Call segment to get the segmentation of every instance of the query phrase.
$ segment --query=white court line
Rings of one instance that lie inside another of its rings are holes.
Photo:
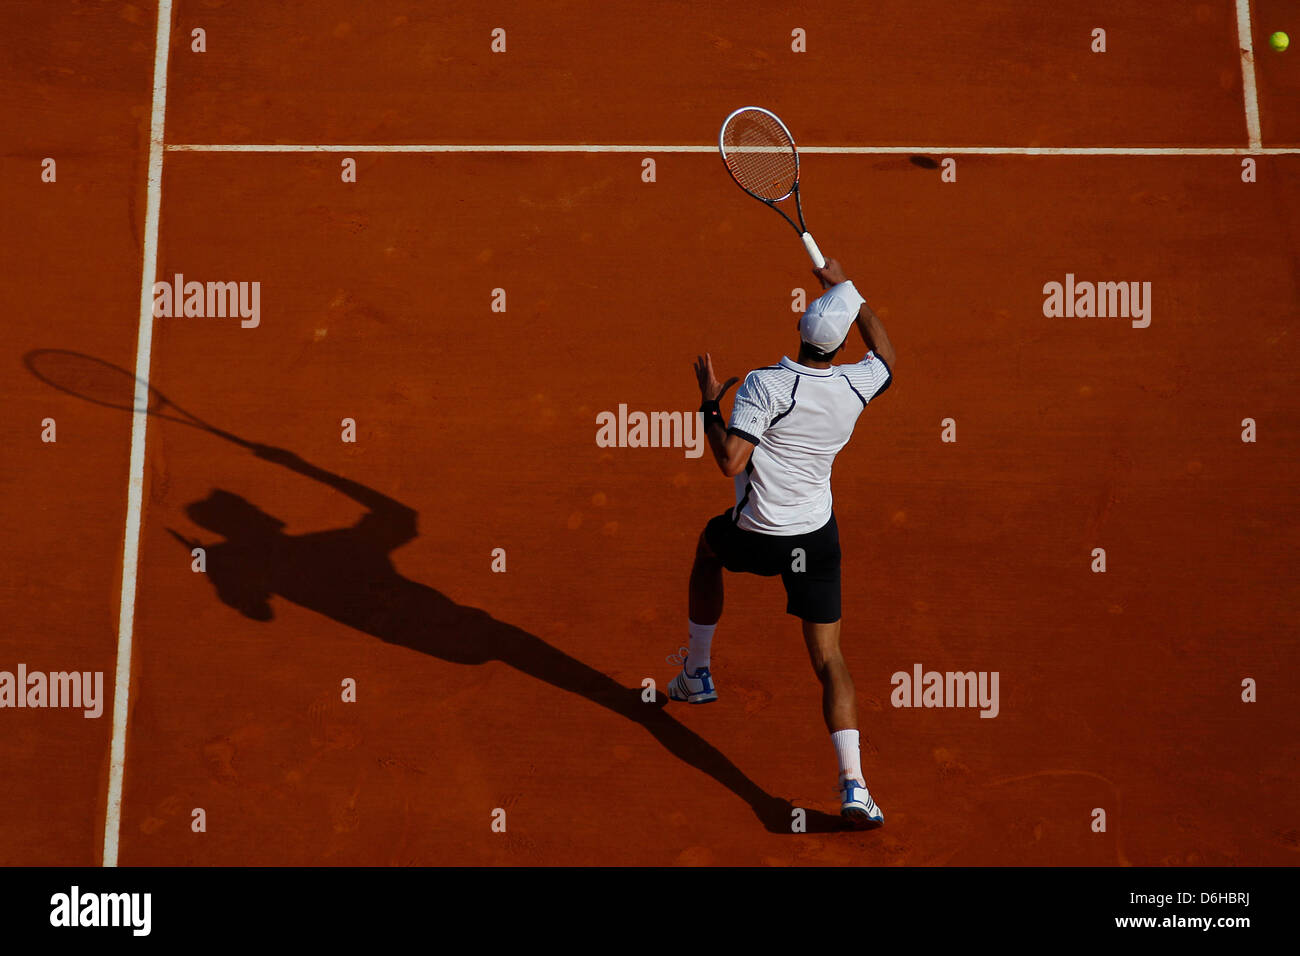
[[[1261,144],[1260,121],[1255,78],[1253,44],[1250,17],[1249,0],[1236,0],[1237,25],[1243,82],[1243,92],[1249,145],[1253,148],[1258,148]]]
[[[717,153],[717,145],[531,144],[424,144],[168,144],[165,150],[179,152],[302,153],[317,152],[352,153],[378,152],[403,153]],[[1251,147],[1004,147],[918,145],[914,146],[798,146],[800,154],[855,155],[914,154],[925,155],[1118,156],[1215,156],[1300,154],[1300,147],[1262,148],[1257,143]]]
[[[147,384],[150,370],[153,323],[152,286],[156,276],[162,177],[167,68],[171,22],[171,0],[159,0],[153,80],[151,128],[141,286],[140,314],[135,365],[135,387],[123,555],[110,762],[102,862],[105,867],[117,866],[129,703],[135,597],[136,593],[149,396]]]

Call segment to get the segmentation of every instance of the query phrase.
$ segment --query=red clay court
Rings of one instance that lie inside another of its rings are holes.
[[[895,0],[864,5],[699,4],[320,2],[309,7],[232,1],[7,3],[0,74],[6,323],[0,671],[103,673],[102,716],[48,707],[0,708],[0,864],[1293,865],[1297,862],[1300,403],[1295,398],[1300,292],[1300,52],[1268,49],[1274,29],[1300,36],[1297,7],[1282,0],[1053,4]],[[875,831],[841,831],[817,684],[776,582],[731,575],[713,655],[721,702],[705,709],[642,702],[642,679],[665,685],[686,632],[686,575],[702,523],[733,502],[731,482],[681,448],[598,448],[595,417],[606,409],[695,410],[693,357],[708,349],[724,377],[769,364],[795,347],[793,297],[817,285],[789,228],[730,183],[715,148],[721,118],[750,102],[778,111],[799,141],[808,224],[886,322],[900,356],[895,385],[865,412],[833,475],[844,557],[844,642],[863,708],[864,772],[888,819]],[[31,372],[72,353],[129,370],[212,429],[85,401]],[[180,274],[198,281],[260,282],[260,320],[151,315],[149,287]],[[1150,283],[1149,320],[1044,315],[1044,284],[1076,280]],[[997,671],[1000,709],[895,707],[892,674]],[[793,807],[809,810],[808,833],[789,832]]]

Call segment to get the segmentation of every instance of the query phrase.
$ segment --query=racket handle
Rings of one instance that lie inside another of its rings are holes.
[[[826,260],[820,251],[815,241],[809,232],[803,232],[801,237],[807,251],[814,265],[818,268],[824,268],[826,264]]]

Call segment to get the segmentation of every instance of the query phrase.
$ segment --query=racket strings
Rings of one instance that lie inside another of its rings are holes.
[[[776,201],[786,198],[793,191],[798,175],[798,162],[794,144],[783,126],[773,117],[764,112],[754,110],[740,113],[729,121],[723,134],[724,159],[729,170],[742,188],[764,199]]]

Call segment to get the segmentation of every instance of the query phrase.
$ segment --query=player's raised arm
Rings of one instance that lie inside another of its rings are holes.
[[[896,353],[880,320],[865,301],[860,307],[855,323],[867,348],[881,358],[891,370],[896,362]],[[825,289],[848,281],[842,266],[837,259],[828,259],[825,267],[812,270]]]
[[[896,366],[896,353],[879,318],[865,301],[860,308],[856,321],[856,325],[867,347],[884,361],[891,370]]]

